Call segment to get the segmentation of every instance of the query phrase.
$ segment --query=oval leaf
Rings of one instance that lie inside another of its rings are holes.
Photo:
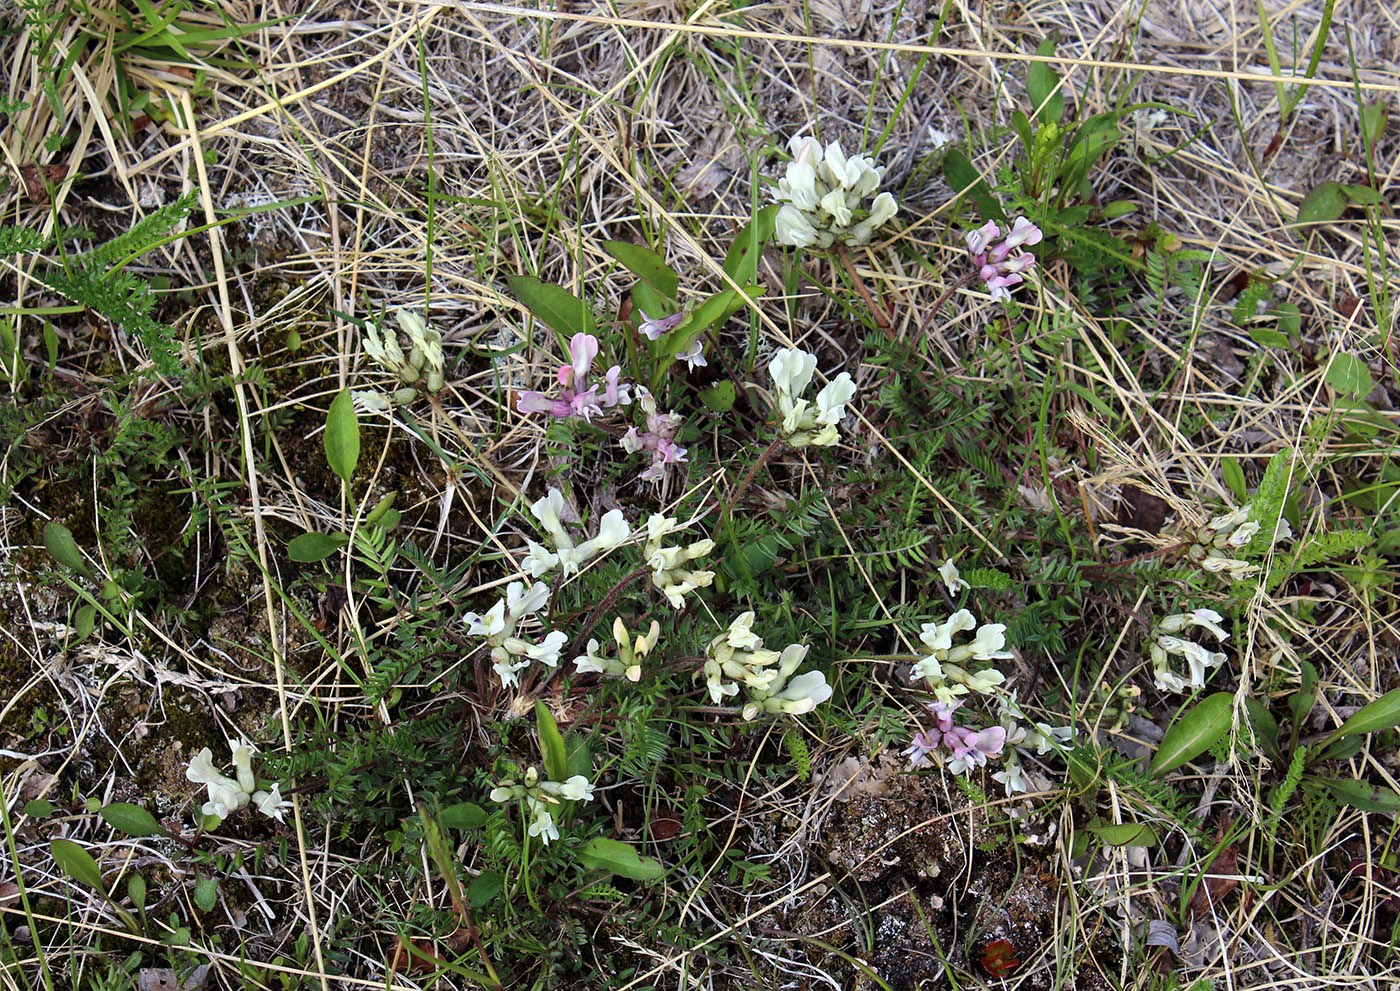
[[[1028,65],[1026,87],[1036,118],[1043,122],[1058,123],[1063,113],[1065,99],[1059,76],[1047,63],[1035,62]],[[1053,56],[1057,39],[1053,35],[1044,40],[1037,48],[1036,55],[1044,57]]]
[[[1238,500],[1243,501],[1247,491],[1246,479],[1238,461],[1232,458],[1227,458],[1221,461],[1221,467],[1222,475],[1227,485]]]
[[[444,827],[460,829],[473,829],[481,826],[486,822],[487,814],[482,807],[473,803],[459,803],[442,809],[439,817]]]
[[[1297,224],[1310,224],[1331,222],[1340,218],[1347,205],[1347,198],[1340,183],[1332,180],[1320,184],[1308,193],[1300,204],[1296,220]]]
[[[1176,722],[1166,733],[1148,769],[1149,776],[1161,775],[1190,761],[1216,743],[1231,728],[1233,695],[1228,692],[1219,692],[1205,698]]]
[[[535,711],[542,758],[548,779],[552,781],[562,782],[568,778],[568,756],[562,735],[552,715],[542,700],[536,700]]]
[[[1359,399],[1370,393],[1374,385],[1372,376],[1364,361],[1356,355],[1350,352],[1343,351],[1335,354],[1325,374],[1326,382],[1340,395],[1355,399]]]
[[[632,846],[624,842],[597,836],[584,845],[579,852],[579,859],[584,865],[636,880],[650,880],[660,877],[664,872],[664,866],[656,859],[640,857]]]
[[[718,413],[725,413],[731,410],[735,404],[737,396],[736,387],[732,381],[725,380],[699,392],[699,398],[708,409]]]
[[[328,463],[332,470],[348,485],[359,457],[360,445],[358,420],[349,388],[342,390],[333,401],[329,409],[324,439],[324,445]]]
[[[210,878],[200,878],[195,882],[193,895],[197,906],[204,912],[212,911],[217,903],[217,882]]]
[[[89,569],[69,529],[61,524],[49,521],[44,528],[44,545],[52,557],[65,567],[81,574],[88,574]]]
[[[473,880],[466,891],[466,900],[469,907],[474,909],[482,907],[491,901],[503,890],[505,878],[502,873],[495,871],[484,871]]]
[[[1155,847],[1158,838],[1150,825],[1143,823],[1123,823],[1121,824],[1091,824],[1087,828],[1107,846],[1132,846]]]
[[[117,830],[130,836],[139,837],[163,835],[164,830],[154,816],[144,808],[130,803],[113,803],[101,808],[99,815]]]
[[[578,333],[594,334],[596,327],[596,321],[588,306],[580,299],[561,287],[527,276],[515,276],[507,280],[512,293],[520,300],[535,317],[563,337],[565,341]]]
[[[54,804],[45,800],[31,800],[25,804],[23,811],[26,816],[37,819],[46,817],[54,812],[56,807]]]
[[[678,289],[679,276],[658,253],[648,247],[622,241],[610,240],[604,242],[604,248],[612,257],[666,298],[674,300]]]
[[[293,561],[301,563],[312,563],[320,561],[332,555],[347,543],[348,539],[345,534],[325,534],[317,532],[308,532],[293,539],[288,546],[288,555]]]
[[[105,896],[106,890],[97,864],[84,848],[75,842],[65,839],[55,839],[50,842],[50,852],[54,860],[65,873],[78,882]]]
[[[135,908],[139,911],[143,911],[147,901],[147,885],[143,876],[138,873],[132,873],[128,879],[127,888],[127,893]]]

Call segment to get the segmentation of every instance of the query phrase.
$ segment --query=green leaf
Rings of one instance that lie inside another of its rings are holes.
[[[314,563],[325,559],[341,549],[348,541],[348,536],[342,533],[326,534],[315,532],[307,532],[292,539],[288,545],[288,554],[291,560],[300,563]]]
[[[1354,399],[1360,399],[1372,391],[1374,384],[1371,374],[1364,361],[1351,352],[1343,351],[1335,354],[1325,376],[1326,382],[1340,395]]]
[[[559,782],[566,780],[568,776],[568,755],[563,738],[553,717],[543,700],[536,700],[535,711],[542,758],[548,780]]]
[[[473,909],[480,908],[487,904],[500,894],[504,887],[505,879],[503,873],[488,870],[483,872],[475,878],[467,888],[466,899],[468,906]]]
[[[1158,838],[1155,832],[1149,824],[1143,823],[1099,824],[1091,823],[1087,828],[1107,846],[1141,846],[1151,848],[1156,846]]]
[[[46,549],[59,563],[70,570],[85,575],[89,574],[89,569],[69,529],[61,524],[49,521],[44,528],[44,540]]]
[[[578,860],[588,867],[602,870],[636,880],[651,880],[662,876],[664,868],[660,862],[651,858],[641,858],[630,844],[603,837],[595,837],[579,849]]]
[[[1029,120],[1020,109],[1013,109],[1011,113],[1011,125],[1020,140],[1027,155],[1029,155],[1033,145],[1033,134]]]
[[[211,878],[200,878],[195,882],[193,894],[196,905],[204,912],[211,912],[217,904],[217,882]]]
[[[1315,667],[1310,661],[1302,661],[1300,665],[1300,687],[1290,698],[1288,703],[1294,729],[1295,741],[1297,733],[1316,701],[1318,675]]]
[[[563,288],[530,276],[515,276],[507,280],[512,292],[536,318],[562,336],[565,342],[577,333],[595,334],[596,320],[586,303]]]
[[[106,891],[99,868],[89,853],[77,843],[67,839],[55,839],[50,842],[50,853],[54,860],[67,875],[105,897]]]
[[[134,906],[139,912],[144,911],[147,895],[147,885],[143,876],[138,873],[133,873],[128,877],[127,893]]]
[[[1036,62],[1028,64],[1026,84],[1027,92],[1037,120],[1043,122],[1058,123],[1062,117],[1065,100],[1062,86],[1057,88],[1061,78],[1047,63]],[[1036,51],[1037,56],[1049,57],[1054,55],[1057,39],[1054,33],[1040,43]]]
[[[1379,192],[1370,186],[1357,184],[1358,185],[1343,184],[1341,188],[1343,192],[1351,202],[1365,206],[1371,206],[1380,205],[1383,201]]]
[[[96,605],[89,603],[78,608],[74,614],[74,634],[77,640],[81,641],[86,639],[91,633],[95,626],[96,616]]]
[[[1277,317],[1279,331],[1284,335],[1295,336],[1300,333],[1301,325],[1301,313],[1299,307],[1292,303],[1284,302],[1278,304],[1275,308],[1275,313]]]
[[[439,818],[444,827],[466,830],[478,828],[486,822],[487,812],[480,806],[473,803],[458,803],[442,809]]]
[[[54,804],[45,800],[31,800],[25,804],[23,811],[25,815],[31,818],[38,819],[46,817],[54,812],[56,808]]]
[[[1104,215],[1106,219],[1111,221],[1135,212],[1139,208],[1135,202],[1127,200],[1118,200],[1108,203],[1104,208]]]
[[[946,154],[943,165],[945,178],[954,191],[960,195],[967,195],[976,204],[983,219],[1007,220],[1005,212],[988,185],[973,166],[965,153],[955,147]]]
[[[1277,722],[1269,711],[1258,699],[1247,697],[1244,703],[1247,718],[1259,744],[1270,753],[1278,754],[1278,738],[1279,732]]]
[[[617,240],[604,241],[604,249],[626,268],[668,299],[675,301],[680,277],[657,252],[645,246]]]
[[[775,203],[762,208],[737,236],[727,252],[722,269],[739,285],[750,283],[755,279],[762,251],[774,233],[777,213],[781,205]]]
[[[1370,733],[1392,728],[1400,724],[1400,689],[1395,689],[1363,707],[1346,720],[1328,739],[1327,744],[1340,737]]]
[[[1339,801],[1367,812],[1400,812],[1400,795],[1393,789],[1374,786],[1354,779],[1334,779],[1310,776],[1306,780],[1326,788]]]
[[[1360,128],[1364,139],[1368,145],[1373,146],[1379,143],[1385,132],[1388,120],[1388,107],[1386,101],[1377,101],[1373,103],[1363,105],[1360,109]]]
[[[360,445],[358,420],[350,390],[346,387],[332,401],[328,414],[324,438],[324,446],[329,466],[348,486],[359,458]]]
[[[164,835],[165,831],[153,815],[142,807],[129,803],[113,803],[101,808],[99,815],[117,830],[130,836],[137,837]]]
[[[1233,696],[1228,692],[1219,692],[1205,698],[1173,724],[1166,733],[1148,769],[1149,776],[1159,776],[1188,762],[1214,745],[1231,728]]]
[[[1231,458],[1226,458],[1221,463],[1222,474],[1227,485],[1237,500],[1244,502],[1247,490],[1246,480],[1238,460]]]
[[[699,397],[703,404],[712,411],[719,413],[726,413],[732,409],[737,399],[736,387],[732,381],[724,380],[700,392]]]
[[[1297,224],[1313,224],[1331,222],[1339,219],[1347,206],[1347,199],[1340,183],[1333,181],[1328,181],[1318,185],[1307,194],[1300,204],[1296,219]]]

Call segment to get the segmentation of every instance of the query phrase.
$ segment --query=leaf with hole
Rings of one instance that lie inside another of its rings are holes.
[[[145,809],[134,804],[117,802],[107,805],[100,810],[99,815],[114,828],[128,836],[141,837],[163,835],[165,831],[153,815]]]
[[[348,486],[359,458],[360,444],[358,419],[350,389],[346,388],[336,395],[329,408],[324,436],[324,447],[329,466]]]
[[[1167,730],[1148,769],[1149,776],[1158,776],[1181,766],[1207,750],[1223,737],[1231,728],[1233,697],[1230,692],[1219,692],[1207,697],[1182,716]]]

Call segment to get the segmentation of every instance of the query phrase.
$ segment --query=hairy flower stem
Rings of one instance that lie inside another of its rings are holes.
[[[780,435],[772,441],[751,467],[727,502],[721,514],[719,524],[721,528],[727,527],[733,509],[741,496],[762,466],[770,460],[784,440]]]
[[[916,332],[916,338],[921,338],[927,330],[941,307],[951,296],[955,292],[973,282],[980,275],[976,270],[966,274],[946,289],[932,304],[927,315]]]
[[[570,652],[574,654],[580,653],[590,634],[603,614],[615,604],[627,587],[638,578],[648,574],[650,569],[643,566],[625,576],[599,600],[598,604],[589,612],[578,636],[570,648]]]

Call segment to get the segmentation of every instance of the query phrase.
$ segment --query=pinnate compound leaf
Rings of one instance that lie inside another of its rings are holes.
[[[1149,776],[1158,776],[1183,765],[1214,745],[1231,728],[1233,697],[1230,692],[1218,692],[1207,697],[1178,719],[1166,733],[1148,769]]]

